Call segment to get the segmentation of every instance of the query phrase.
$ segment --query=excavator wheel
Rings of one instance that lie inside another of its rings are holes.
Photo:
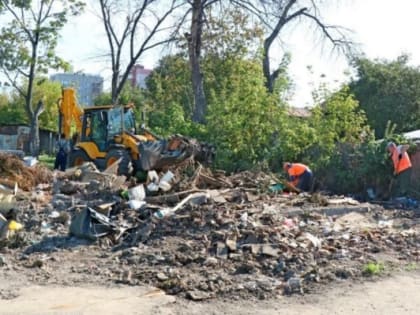
[[[133,170],[133,169],[130,156],[128,151],[121,149],[111,149],[106,156],[105,161],[105,167],[107,168],[116,162],[121,158],[122,158],[119,164],[118,171],[118,175],[123,175],[130,176]]]
[[[70,167],[77,166],[79,166],[86,162],[90,162],[91,160],[87,154],[82,150],[75,150],[71,152],[69,156],[69,163]]]

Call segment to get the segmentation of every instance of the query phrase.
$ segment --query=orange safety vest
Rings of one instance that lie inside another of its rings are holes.
[[[394,170],[396,174],[399,174],[405,170],[413,166],[412,165],[410,159],[407,152],[403,152],[401,159],[399,159],[400,150],[397,149],[399,148],[397,148],[392,151],[391,156],[394,166]]]
[[[306,170],[310,171],[309,167],[303,164],[299,163],[292,163],[290,168],[288,168],[288,174],[289,176],[295,178],[292,180],[292,184],[296,186],[298,184],[299,180],[299,176],[301,176]]]

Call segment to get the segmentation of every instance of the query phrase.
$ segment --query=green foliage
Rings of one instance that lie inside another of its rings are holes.
[[[45,166],[51,170],[53,170],[54,167],[55,157],[56,156],[43,154],[41,155],[39,155],[38,158],[40,164]]]
[[[203,55],[216,57],[219,59],[238,58],[236,59],[253,58],[259,57],[259,47],[261,47],[263,40],[263,28],[258,24],[252,21],[247,14],[238,9],[228,9],[221,12],[217,9],[214,13],[211,5],[206,13],[207,19],[207,27],[203,33]]]
[[[9,103],[9,105],[7,106],[1,106],[0,109],[0,125],[17,124],[24,124],[28,123],[27,116],[23,107],[18,104]]]
[[[380,275],[381,274],[385,271],[385,267],[383,263],[378,263],[370,262],[363,266],[363,273],[368,276]]]
[[[229,59],[220,61],[215,67],[221,70],[212,72],[216,74],[222,72],[218,79],[214,81],[215,85],[209,94],[209,108],[207,129],[209,141],[217,146],[217,166],[230,170],[237,170],[251,167],[259,162],[269,158],[271,154],[270,150],[273,144],[273,135],[284,112],[272,96],[264,89],[264,79],[260,63],[251,61]],[[214,61],[213,65],[218,63]]]
[[[381,139],[384,135],[387,122],[390,121],[396,124],[396,132],[400,133],[413,130],[418,128],[420,121],[420,68],[408,65],[409,59],[405,54],[393,61],[375,60],[371,60],[363,58],[355,60],[354,65],[357,71],[357,78],[351,82],[350,87],[351,91],[359,102],[361,107],[366,113],[369,123],[375,131],[376,136]]]
[[[187,59],[183,56],[178,54],[178,55],[164,57],[159,61],[159,65],[154,70],[147,80],[147,91],[144,110],[150,113],[156,117],[165,113],[170,106],[178,106],[182,108],[185,120],[192,116],[193,108],[193,94],[190,79],[190,72]],[[158,119],[151,119],[150,125],[164,130],[165,125],[160,123]]]
[[[5,93],[0,94],[0,125],[17,124],[27,124],[27,116],[25,112],[24,106],[10,95]]]
[[[363,138],[368,136],[369,131],[366,125],[366,118],[363,112],[359,110],[358,103],[351,94],[349,94],[348,88],[344,86],[339,91],[332,93],[325,87],[321,87],[315,99],[316,104],[312,111],[311,117],[309,120],[309,125],[315,132],[310,147],[306,153],[307,158],[313,161],[315,170],[327,165],[337,146],[343,144],[355,145],[361,142]]]
[[[374,136],[367,131],[363,131],[364,136],[360,142],[345,142],[339,143],[335,146],[335,150],[329,154],[329,162],[319,169],[317,175],[325,188],[333,192],[342,194],[357,193],[364,197],[368,188],[373,188],[378,199],[386,199],[390,197],[389,184],[392,180],[393,166],[386,147],[389,141],[393,141],[398,144],[409,144],[412,151],[416,146],[400,135],[395,133],[395,126],[388,122],[385,132],[385,138],[381,140],[375,140]]]
[[[404,270],[411,272],[411,271],[415,271],[419,269],[419,264],[415,262],[410,262],[412,263],[408,263],[404,268]]]
[[[364,112],[360,110],[358,103],[349,92],[348,88],[344,86],[337,91],[332,92],[324,85],[314,92],[315,105],[311,110],[311,116],[306,119],[290,117],[281,125],[283,129],[279,133],[279,140],[274,152],[276,156],[281,157],[283,161],[301,161],[307,164],[315,171],[316,179],[323,189],[327,189],[338,193],[361,192],[367,187],[375,187],[377,180],[376,173],[384,174],[388,176],[386,151],[380,142],[375,142],[372,133],[367,125]]]
[[[111,93],[109,92],[103,92],[94,99],[94,105],[97,106],[104,105],[108,105],[112,104],[112,100]]]
[[[61,96],[61,87],[60,83],[42,79],[41,80],[37,80],[34,86],[34,99],[43,100],[45,108],[39,119],[40,123],[40,127],[50,130],[58,130],[58,100]]]
[[[49,130],[57,130],[58,126],[58,109],[57,102],[61,95],[61,86],[59,83],[50,81],[44,78],[41,78],[35,81],[33,93],[35,99],[43,101],[45,108],[39,119],[40,127]],[[10,103],[7,110],[9,119],[18,124],[25,123],[30,123],[25,112],[25,101],[24,97],[17,93],[14,93],[11,98]],[[27,84],[26,84],[20,88],[25,89]]]

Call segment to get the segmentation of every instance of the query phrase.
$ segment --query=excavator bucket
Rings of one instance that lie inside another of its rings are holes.
[[[179,135],[175,135],[167,140],[160,140],[144,142],[140,144],[140,167],[144,170],[160,169],[179,164],[187,160],[195,160],[204,164],[211,164],[214,158],[215,151],[214,147],[205,143],[201,143],[194,139]]]

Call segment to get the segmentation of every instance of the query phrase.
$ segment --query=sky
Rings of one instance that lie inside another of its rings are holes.
[[[402,0],[398,1],[388,0],[327,0],[328,7],[321,13],[327,23],[343,26],[353,31],[352,36],[353,40],[360,44],[359,48],[368,58],[394,59],[403,53],[411,55],[411,65],[420,65],[420,45],[417,35],[420,28],[420,21],[418,17],[420,10],[420,0]],[[312,104],[311,91],[322,82],[326,83],[333,88],[350,79],[345,74],[349,69],[346,59],[342,55],[331,53],[329,44],[322,45],[311,36],[311,32],[306,28],[295,28],[284,34],[281,47],[278,45],[271,55],[273,63],[278,62],[285,51],[291,52],[292,58],[289,73],[294,83],[294,95],[291,100],[292,105],[298,107],[310,106]],[[105,80],[105,89],[109,84],[109,66],[100,55],[104,55],[107,51],[107,46],[103,36],[103,27],[99,20],[89,12],[84,15],[73,19],[64,29],[58,47],[59,54],[74,65],[74,70],[92,74],[101,74]],[[138,63],[142,64],[147,68],[151,69],[156,65],[159,55],[155,51],[151,54],[145,55]],[[311,74],[308,70],[308,66],[312,69]]]

